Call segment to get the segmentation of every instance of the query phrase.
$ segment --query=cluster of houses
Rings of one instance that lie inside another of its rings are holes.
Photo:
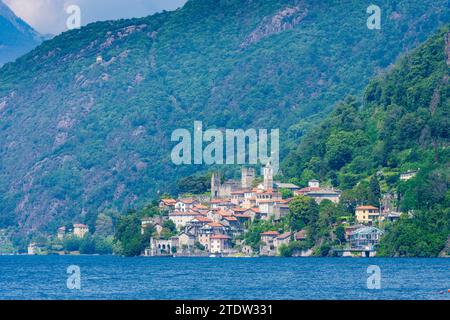
[[[89,228],[87,225],[79,223],[75,223],[77,224],[73,224],[73,228],[70,230],[66,230],[68,229],[64,226],[58,228],[57,233],[57,237],[59,240],[63,240],[69,234],[77,238],[82,238],[89,232]]]
[[[89,226],[79,223],[75,223],[77,224],[73,224],[73,227],[69,229],[64,226],[58,228],[57,233],[57,240],[63,240],[66,236],[70,235],[77,238],[83,238],[89,231]],[[46,245],[34,242],[30,242],[27,248],[28,255],[37,255],[41,254],[45,252],[44,247],[45,249]]]
[[[289,214],[289,204],[293,198],[282,199],[280,189],[290,189],[294,195],[302,195],[313,198],[318,204],[324,200],[329,200],[335,203],[339,203],[341,191],[333,188],[320,187],[320,181],[314,180],[310,181],[307,187],[301,188],[291,183],[273,182],[273,172],[270,163],[263,168],[263,182],[255,186],[256,177],[255,170],[251,168],[243,168],[241,172],[241,181],[233,180],[221,181],[219,174],[213,174],[211,178],[211,196],[203,197],[172,199],[162,199],[159,204],[160,209],[167,214],[158,217],[146,218],[142,220],[142,233],[149,224],[155,227],[157,235],[151,238],[149,247],[144,253],[149,256],[168,255],[199,255],[203,254],[214,255],[233,255],[239,253],[252,256],[254,250],[238,237],[246,232],[251,223],[257,219],[278,221]],[[394,221],[399,218],[400,214],[382,211],[378,208],[366,205],[357,207],[355,213],[356,225],[348,225],[346,229],[346,236],[347,242],[352,250],[374,250],[383,234],[382,230],[377,228],[378,223],[387,220]],[[304,229],[294,234],[282,233],[275,230],[261,234],[260,255],[273,256],[279,254],[280,245],[287,245],[292,241],[300,241],[305,240],[307,235]],[[165,220],[170,220],[175,224],[178,234],[170,238],[159,237],[162,231]]]
[[[211,178],[211,196],[199,196],[175,199],[167,198],[160,201],[159,205],[162,215],[142,219],[141,224],[142,235],[149,226],[155,227],[155,231],[145,252],[146,256],[177,255],[218,255],[223,256],[239,254],[253,255],[253,250],[241,237],[255,220],[268,220],[279,221],[289,214],[289,205],[293,198],[282,199],[281,190],[290,190],[294,196],[301,195],[313,198],[318,203],[328,200],[338,204],[341,196],[341,190],[321,186],[319,180],[311,180],[304,189],[294,184],[273,181],[273,170],[269,162],[263,169],[263,182],[256,184],[256,171],[252,168],[242,168],[240,180],[227,180],[222,182],[219,173],[214,173]],[[401,214],[394,211],[391,204],[393,200],[391,195],[384,195],[380,208],[369,205],[358,206],[355,211],[355,224],[346,224],[345,229],[346,247],[343,251],[345,255],[353,252],[368,251],[373,255],[383,233],[377,226],[386,221],[394,222],[399,219]],[[292,241],[302,241],[307,239],[307,233],[303,230],[293,233],[274,230],[261,233],[259,255],[274,256],[279,254],[282,245],[287,245]],[[78,223],[71,228],[60,227],[57,232],[57,238],[63,240],[68,234],[82,239],[89,231],[88,226]],[[164,225],[168,220],[172,221],[177,231],[175,236],[169,237],[163,235]],[[30,243],[28,250],[29,254],[39,254],[39,246],[35,243]],[[403,180],[407,180],[415,176],[418,171],[409,171],[401,175]],[[309,251],[301,254],[308,255]]]

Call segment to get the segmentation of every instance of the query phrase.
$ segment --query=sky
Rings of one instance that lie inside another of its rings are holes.
[[[174,10],[184,4],[187,0],[3,0],[17,15],[42,34],[52,34],[56,35],[67,30],[66,22],[70,15],[66,11],[67,7],[77,4],[80,8],[81,22],[82,25],[97,21],[146,16],[164,10]]]

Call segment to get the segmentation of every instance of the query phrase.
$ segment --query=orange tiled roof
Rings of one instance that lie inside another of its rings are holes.
[[[201,209],[199,210],[204,209],[208,209],[208,207],[204,205],[200,204],[198,204],[194,205],[195,210],[196,209]]]
[[[183,212],[179,211],[175,211],[170,213],[169,212],[169,216],[198,216],[199,214],[198,212],[190,211]]]
[[[286,232],[282,234],[277,237],[277,239],[285,239],[291,236],[291,232]]]
[[[224,210],[219,210],[217,213],[222,216],[229,216],[233,215],[231,213]]]
[[[206,217],[201,216],[197,216],[196,219],[201,222],[210,223],[212,222],[212,220]]]
[[[262,199],[257,202],[259,203],[272,203],[277,202],[277,200],[271,199]]]
[[[276,231],[269,231],[261,233],[262,236],[277,236],[280,234]]]
[[[167,205],[171,205],[176,203],[177,201],[174,199],[169,198],[167,199],[161,199],[162,202]]]
[[[355,209],[358,210],[377,210],[379,209],[373,206],[368,205],[366,206],[359,206]]]
[[[211,222],[213,223],[208,223],[208,227],[209,226],[214,228],[215,227],[224,227],[224,225],[220,223],[216,222]]]
[[[307,187],[303,188],[294,192],[298,194],[299,193],[301,194],[312,191],[318,191],[322,188],[318,187]]]
[[[237,221],[237,218],[232,216],[227,216],[225,217],[222,218],[228,221]]]
[[[224,239],[224,240],[227,239],[232,239],[228,236],[226,235],[222,235],[218,234],[220,235],[213,235],[209,238],[212,239],[221,239],[219,240]]]
[[[295,235],[295,239],[297,240],[306,239],[307,235],[306,230],[302,230],[298,231]]]
[[[197,201],[193,199],[180,199],[177,201],[182,202],[186,204],[191,204]]]
[[[88,228],[88,226],[84,224],[74,224],[73,227],[76,228]]]

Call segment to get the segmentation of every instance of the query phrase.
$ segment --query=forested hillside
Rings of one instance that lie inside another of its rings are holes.
[[[0,228],[12,227],[25,234],[41,231],[51,232],[68,222],[93,222],[101,211],[108,209],[123,211],[152,199],[160,192],[177,192],[177,180],[205,168],[197,166],[174,167],[170,159],[170,135],[176,128],[192,128],[194,119],[203,121],[206,128],[281,128],[281,142],[286,150],[296,145],[298,139],[311,124],[311,119],[297,123],[306,117],[326,114],[338,100],[350,94],[358,95],[371,78],[389,66],[403,53],[417,46],[449,19],[448,0],[426,0],[378,1],[383,17],[381,30],[368,30],[367,23],[369,1],[235,0],[191,0],[180,10],[158,14],[146,18],[95,23],[78,30],[69,31],[43,44],[14,63],[7,64],[0,71]],[[412,155],[400,153],[391,159],[389,144],[375,146],[381,150],[374,164],[365,162],[371,149],[364,145],[378,134],[374,126],[368,133],[356,135],[365,125],[355,113],[355,104],[341,104],[334,114],[347,128],[339,129],[352,144],[345,143],[337,133],[327,140],[329,147],[323,155],[335,176],[320,167],[325,162],[313,159],[291,162],[290,173],[300,172],[304,168],[338,182],[342,186],[351,186],[380,164],[385,165]],[[380,99],[373,84],[373,104]],[[388,111],[379,110],[379,117],[386,116]],[[320,144],[315,153],[325,149]],[[402,106],[406,115],[412,112]],[[322,154],[310,154],[320,159]],[[428,137],[437,137],[433,131]]]
[[[372,81],[366,89],[362,104],[351,98],[339,103],[329,117],[307,134],[301,141],[297,149],[290,154],[284,165],[284,171],[301,185],[311,178],[319,178],[344,190],[342,201],[351,213],[357,204],[379,205],[378,199],[371,197],[371,179],[378,179],[381,183],[381,191],[398,197],[396,203],[397,209],[406,213],[400,222],[390,227],[382,244],[381,254],[409,256],[436,256],[441,252],[450,233],[450,124],[450,91],[449,78],[450,56],[450,35],[448,26],[423,45],[400,60],[398,64],[384,75]],[[419,169],[417,176],[409,181],[399,181],[400,173]]]

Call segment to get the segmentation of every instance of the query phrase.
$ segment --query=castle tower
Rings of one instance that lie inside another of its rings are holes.
[[[270,162],[268,162],[266,166],[265,166],[263,170],[264,182],[264,189],[267,190],[272,190],[273,188],[273,169]]]
[[[211,177],[211,198],[214,199],[219,197],[220,193],[220,185],[221,185],[219,173],[213,173]]]
[[[255,169],[253,168],[247,168],[243,167],[241,173],[241,185],[242,189],[244,189],[251,188],[256,175],[255,173]]]

